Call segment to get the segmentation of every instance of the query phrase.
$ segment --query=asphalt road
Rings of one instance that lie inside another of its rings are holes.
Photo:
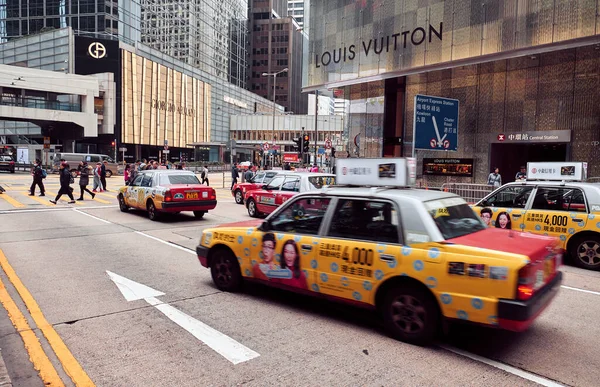
[[[564,266],[566,281],[555,301],[526,333],[516,334],[478,327],[454,325],[437,345],[426,348],[411,346],[386,337],[375,314],[260,286],[248,286],[242,294],[221,293],[213,286],[209,271],[200,265],[193,251],[204,228],[228,222],[249,219],[244,207],[236,205],[227,191],[219,191],[217,208],[199,220],[185,213],[152,223],[143,213],[120,213],[112,192],[101,198],[109,203],[86,201],[82,204],[49,206],[22,195],[18,176],[0,176],[0,183],[21,207],[0,197],[0,300],[12,299],[30,328],[17,332],[4,308],[0,308],[0,347],[14,386],[44,386],[29,356],[47,357],[46,370],[54,368],[59,384],[74,385],[69,374],[81,385],[115,386],[348,385],[461,385],[526,386],[536,384],[532,379],[547,385],[597,386],[600,379],[600,307],[600,273]],[[205,334],[208,326],[260,355],[236,365],[173,321],[179,317],[164,312],[167,304],[190,317],[188,322],[199,321],[205,324],[198,334]],[[109,271],[165,294],[156,297],[162,304],[156,307],[143,300],[127,301],[106,272]],[[32,332],[42,345],[37,350],[28,333]],[[108,183],[112,191],[121,182]]]

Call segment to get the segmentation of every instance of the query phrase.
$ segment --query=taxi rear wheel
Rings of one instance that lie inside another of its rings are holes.
[[[156,209],[155,205],[152,200],[149,203],[148,201],[147,208],[148,216],[151,221],[155,221],[159,219],[159,214]]]
[[[130,209],[129,208],[125,202],[124,198],[122,194],[120,194],[118,198],[120,211],[122,212],[126,212]]]
[[[256,204],[254,200],[253,199],[249,199],[247,205],[248,212],[249,216],[254,217],[259,217],[260,215],[256,207]]]
[[[236,190],[235,193],[235,202],[238,204],[243,204],[243,195],[241,191],[242,190]]]
[[[390,335],[398,340],[409,343],[419,345],[427,345],[434,339],[438,329],[439,323],[439,311],[434,302],[433,297],[424,290],[408,285],[400,285],[389,290],[384,299],[383,314],[384,323]]]
[[[210,258],[210,262],[211,274],[213,281],[218,289],[222,291],[234,292],[240,289],[242,284],[242,277],[238,261],[230,250],[224,248],[220,248],[213,252]]]
[[[576,265],[582,268],[599,271],[600,269],[600,237],[593,235],[583,235],[585,236],[578,237],[571,246],[572,246],[570,254]]]

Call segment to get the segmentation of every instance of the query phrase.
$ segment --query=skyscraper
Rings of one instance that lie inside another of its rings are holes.
[[[250,0],[250,13],[251,37],[250,42],[251,52],[249,89],[259,95],[272,100],[285,107],[287,111],[296,114],[307,114],[307,95],[301,93],[302,81],[302,56],[305,39],[302,29],[294,19],[287,15],[287,0]],[[278,73],[274,88],[274,77],[265,74],[273,74]]]
[[[288,16],[292,16],[300,26],[300,28],[304,26],[305,15],[304,0],[288,0],[288,13],[287,11]]]

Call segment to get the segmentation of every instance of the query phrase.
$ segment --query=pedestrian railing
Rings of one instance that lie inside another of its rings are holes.
[[[446,192],[454,193],[464,198],[468,203],[474,203],[482,199],[486,196],[493,191],[494,187],[484,184],[456,183],[445,183],[441,186],[440,190]]]
[[[600,183],[600,177],[592,177],[590,178],[589,178],[585,181],[592,183]]]

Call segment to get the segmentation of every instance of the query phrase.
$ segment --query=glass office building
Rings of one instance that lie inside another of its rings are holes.
[[[473,177],[428,177],[435,183],[448,181],[484,182],[491,169],[498,166],[507,181],[511,181],[521,165],[529,161],[588,161],[589,176],[600,176],[600,113],[596,101],[600,100],[600,22],[595,1],[580,0],[549,2],[446,0],[423,2],[379,2],[368,0],[350,1],[309,1],[310,18],[304,23],[310,35],[309,54],[304,58],[309,76],[305,91],[333,89],[350,103],[345,122],[347,149],[351,154],[363,157],[412,155],[416,94],[455,99],[459,101],[457,151],[439,151],[423,148],[416,150],[420,172],[424,158],[473,158]]]

